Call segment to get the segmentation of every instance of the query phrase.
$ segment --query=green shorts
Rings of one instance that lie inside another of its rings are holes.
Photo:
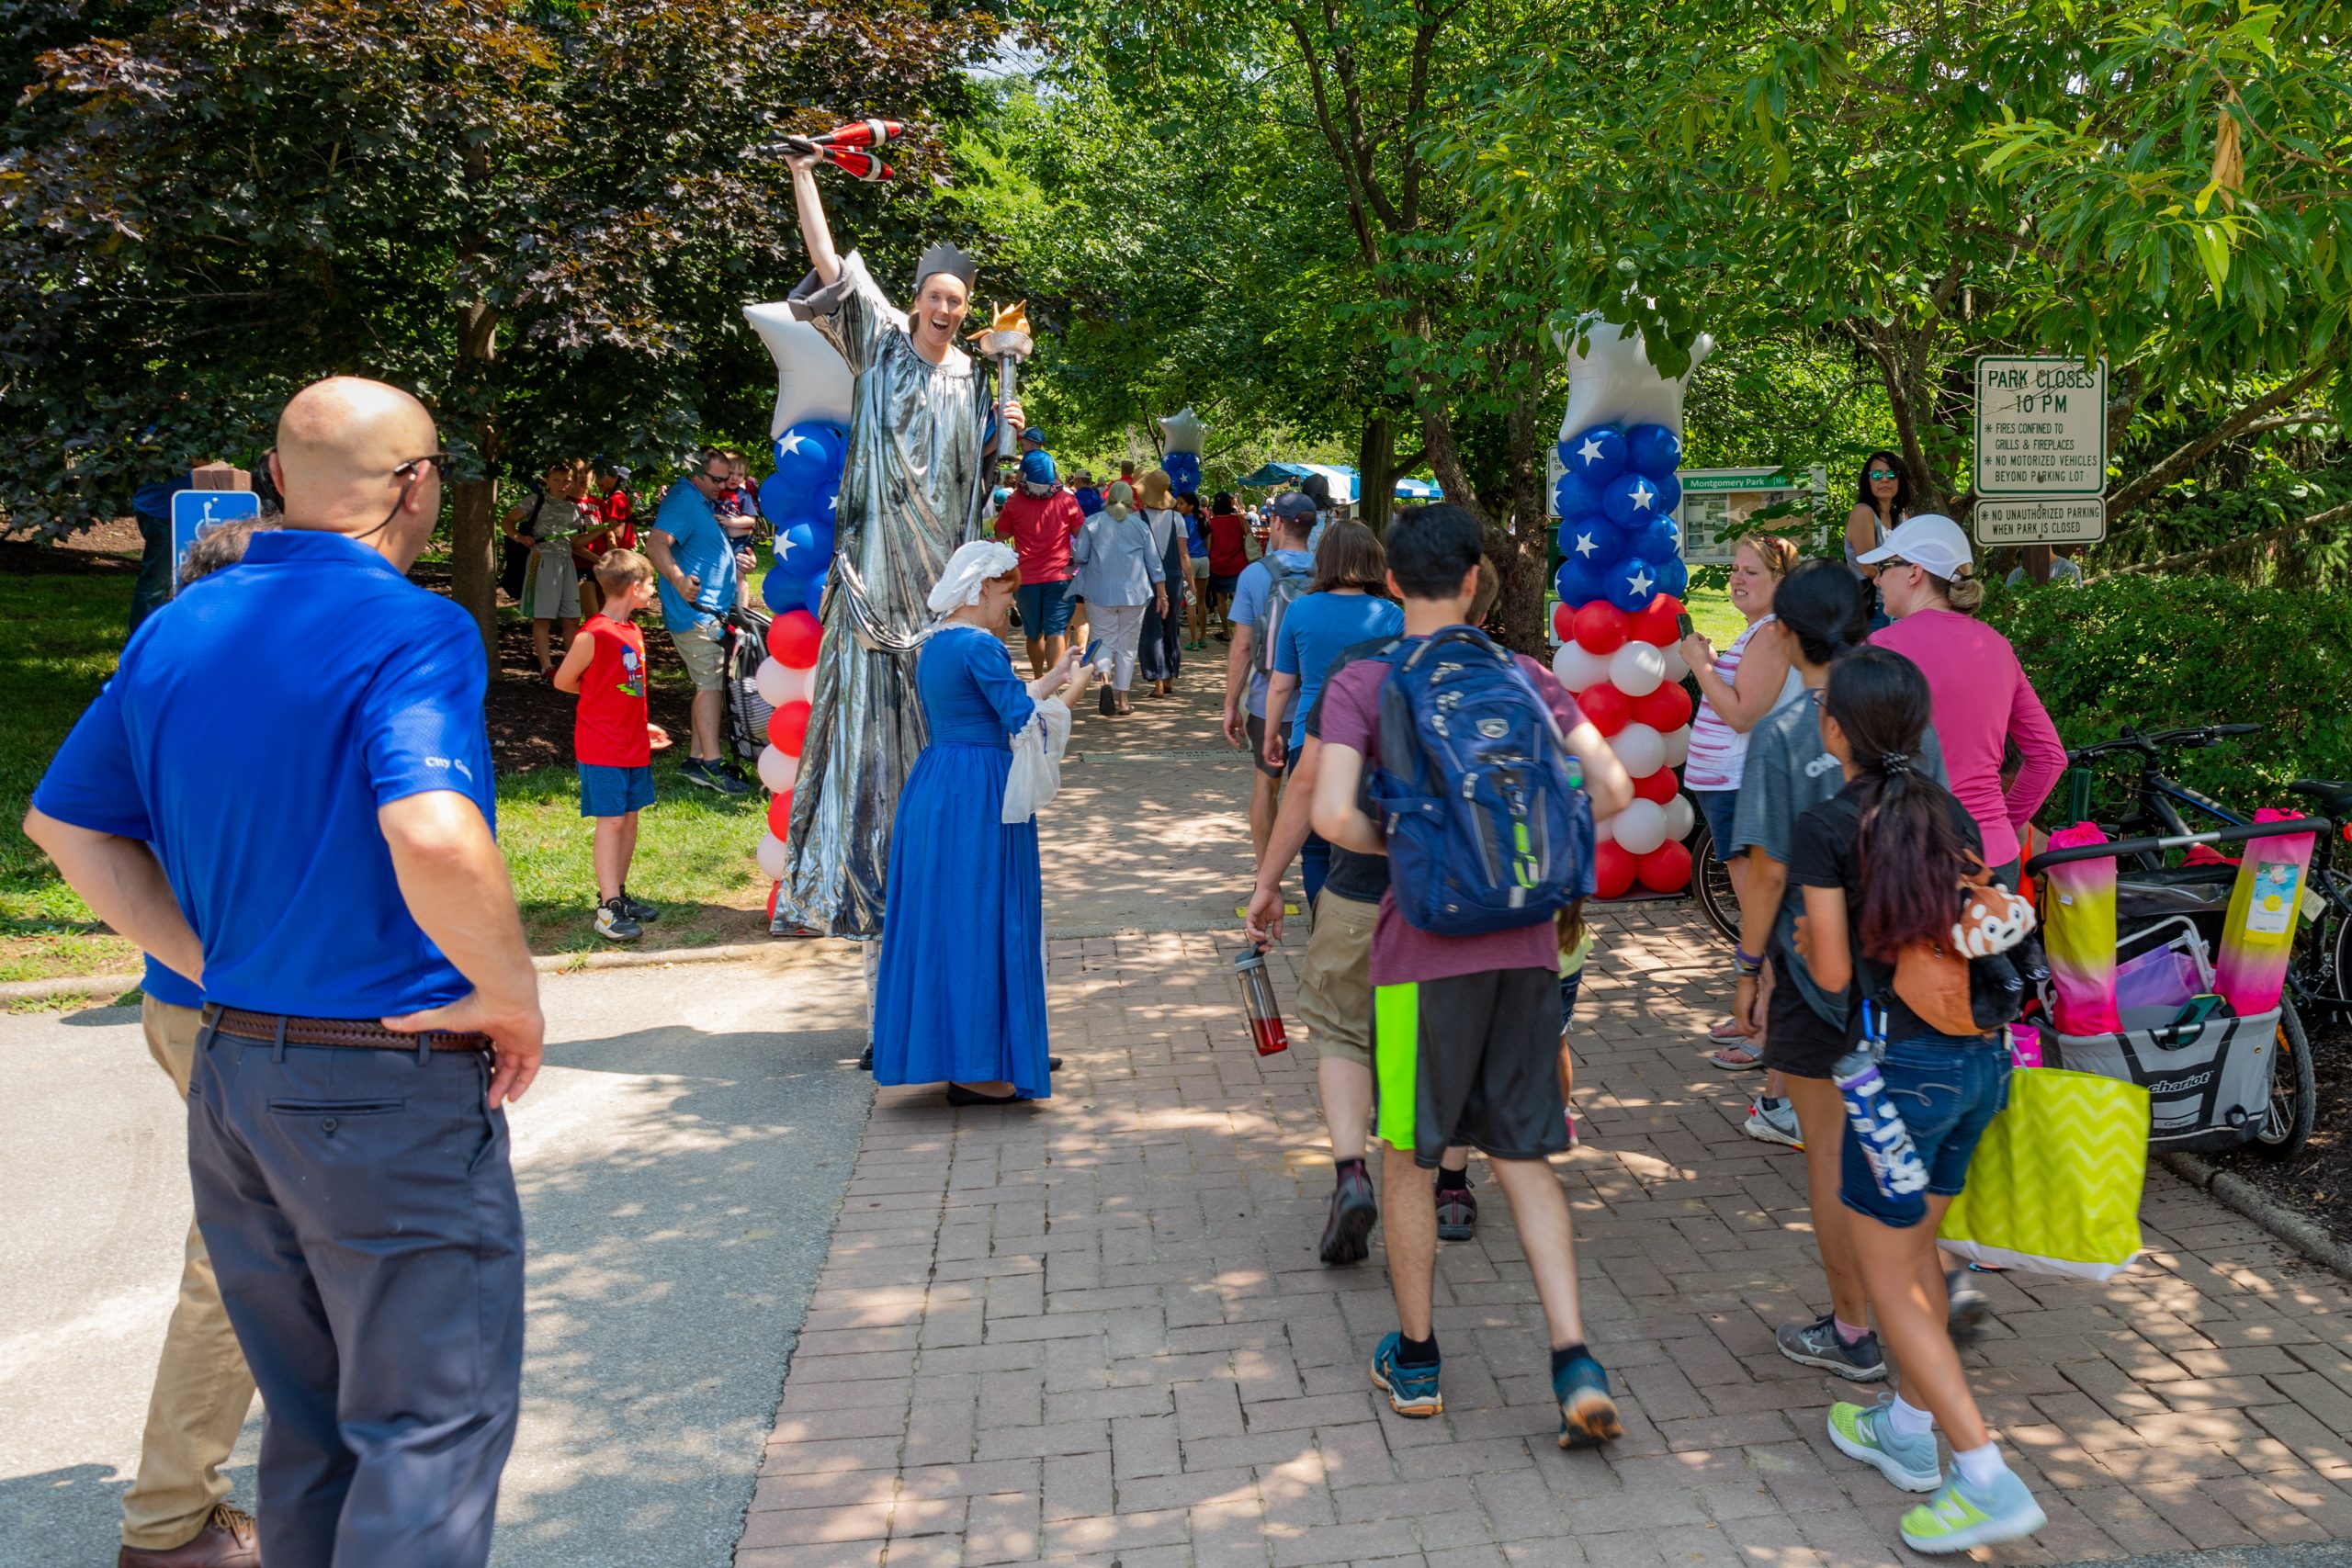
[[[1376,1134],[1390,1146],[1413,1153],[1418,1166],[1436,1168],[1447,1145],[1468,1145],[1496,1159],[1541,1159],[1567,1148],[1565,1111],[1557,1074],[1562,1016],[1557,971],[1527,968],[1485,972],[1429,981],[1379,986],[1374,992],[1374,1065],[1378,1099]]]

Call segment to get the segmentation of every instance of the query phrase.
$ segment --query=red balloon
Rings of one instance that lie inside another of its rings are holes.
[[[767,810],[767,822],[770,832],[781,841],[788,840],[794,792],[786,791],[771,796]]]
[[[786,704],[774,712],[769,724],[769,741],[786,755],[797,758],[803,750],[806,732],[811,714],[811,704],[797,700]]]
[[[1606,602],[1597,600],[1587,604],[1576,612],[1573,624],[1576,640],[1590,654],[1606,657],[1626,642],[1626,615]]]
[[[1595,684],[1575,697],[1576,705],[1585,718],[1590,721],[1604,737],[1615,735],[1632,719],[1633,702],[1616,688],[1605,682]]]
[[[1634,790],[1636,797],[1648,800],[1663,806],[1670,802],[1679,792],[1679,785],[1672,768],[1661,767],[1634,782]]]
[[[1595,853],[1596,896],[1604,898],[1619,897],[1629,892],[1636,876],[1635,858],[1621,845],[1612,840],[1597,844]]]
[[[1647,642],[1661,647],[1669,646],[1680,639],[1677,618],[1683,611],[1684,605],[1676,598],[1662,593],[1654,597],[1649,604],[1628,617],[1628,637],[1632,640]]]
[[[1564,603],[1555,604],[1553,614],[1553,625],[1556,637],[1563,642],[1569,640],[1573,635],[1574,609]]]
[[[1669,733],[1690,722],[1693,713],[1693,705],[1685,688],[1678,682],[1666,682],[1633,703],[1633,719],[1657,729],[1661,735]]]
[[[773,922],[776,907],[781,890],[781,881],[773,884],[766,901],[766,911],[768,919]],[[788,795],[783,798],[789,799]]]
[[[787,668],[805,669],[815,665],[821,639],[821,628],[816,617],[804,610],[795,610],[775,617],[770,626],[767,637],[768,651]]]
[[[1635,870],[1642,886],[1657,893],[1676,893],[1688,886],[1691,874],[1691,859],[1687,847],[1681,843],[1670,840],[1638,859]]]

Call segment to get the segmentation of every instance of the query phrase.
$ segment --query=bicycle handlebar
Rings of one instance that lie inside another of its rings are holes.
[[[2225,739],[2261,733],[2265,727],[2259,724],[2232,723],[2181,728],[2144,734],[2132,730],[2114,739],[2095,743],[2067,752],[2068,766],[2079,766],[2101,755],[2121,750],[2136,751],[2152,761],[2159,759],[2163,750],[2169,748],[2203,749]]]
[[[2243,842],[2256,839],[2309,832],[2324,833],[2335,831],[2335,820],[2324,817],[2299,817],[2293,818],[2221,829],[2195,834],[2142,838],[2046,851],[2027,860],[2024,869],[2028,874],[2040,875],[2050,867],[2091,860],[2158,853],[2188,846]]]

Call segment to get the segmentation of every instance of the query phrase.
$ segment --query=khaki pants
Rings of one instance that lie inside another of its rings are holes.
[[[204,1240],[192,1221],[187,1235],[179,1297],[170,1320],[152,1393],[136,1478],[123,1499],[122,1543],[136,1550],[167,1551],[191,1540],[232,1485],[219,1472],[230,1456],[253,1402],[255,1386],[225,1311]],[[151,997],[142,999],[142,1028],[151,1054],[184,1099],[187,1092],[200,1017],[198,1010],[162,1003]]]

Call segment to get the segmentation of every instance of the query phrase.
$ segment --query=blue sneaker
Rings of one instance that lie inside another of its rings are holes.
[[[1980,1492],[1958,1475],[1926,1503],[1908,1511],[1900,1522],[1899,1534],[1905,1544],[1922,1553],[1937,1554],[1961,1551],[1982,1546],[2020,1539],[2040,1530],[2048,1521],[2023,1482],[2006,1467],[1989,1488]]]
[[[1419,1418],[1442,1415],[1443,1406],[1440,1385],[1441,1365],[1402,1366],[1396,1360],[1401,1343],[1401,1333],[1392,1331],[1378,1344],[1371,1366],[1372,1381],[1388,1394],[1392,1407],[1400,1416]]]
[[[1574,1358],[1553,1377],[1553,1387],[1562,1417],[1557,1444],[1563,1449],[1597,1446],[1623,1436],[1623,1427],[1603,1368],[1588,1354]]]
[[[1843,1402],[1834,1404],[1827,1417],[1828,1436],[1841,1451],[1878,1469],[1895,1487],[1911,1492],[1933,1492],[1943,1481],[1934,1431],[1907,1438],[1895,1433],[1888,1417],[1895,1396],[1888,1393],[1868,1407]]]

